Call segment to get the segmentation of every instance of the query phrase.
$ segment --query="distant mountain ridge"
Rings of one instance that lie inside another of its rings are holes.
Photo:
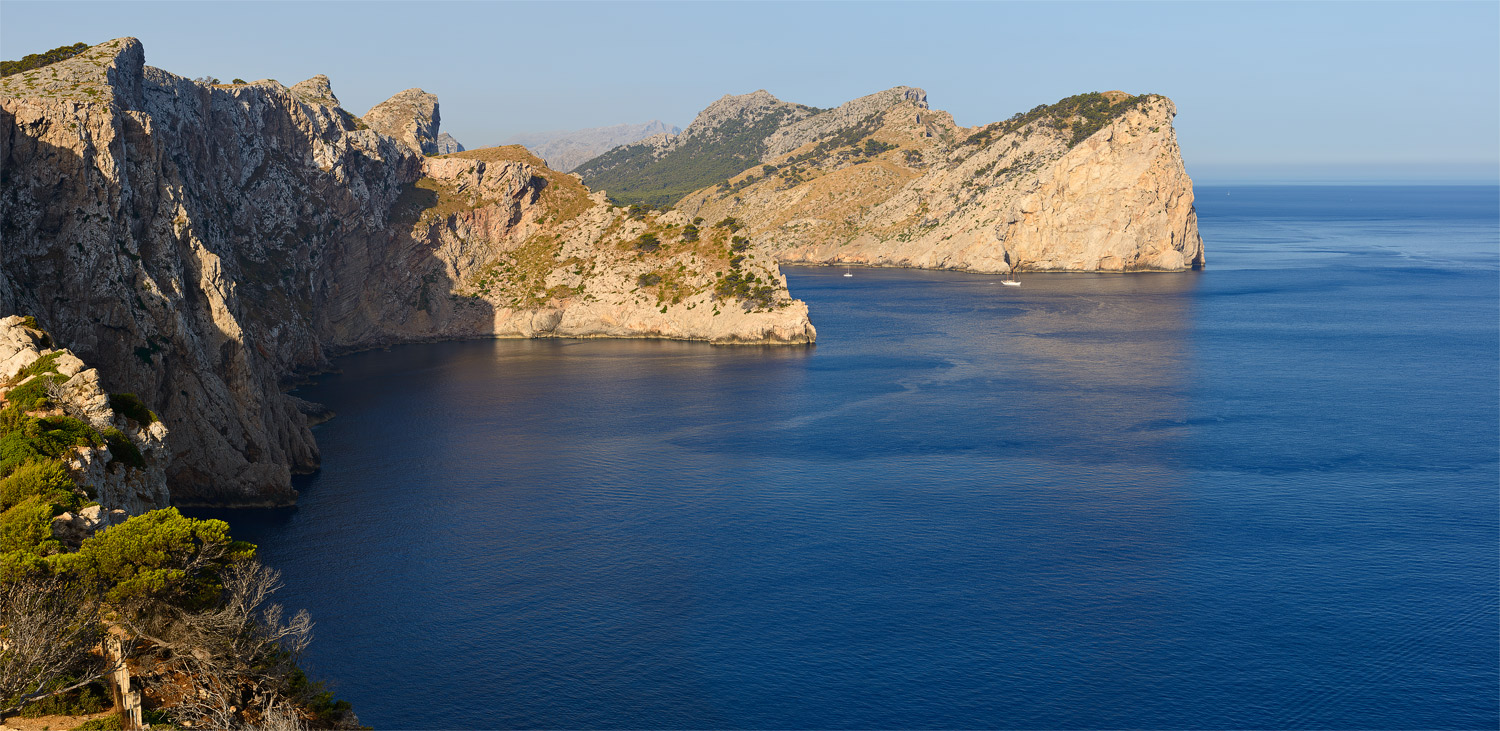
[[[763,89],[744,95],[726,95],[703,110],[681,134],[656,136],[632,144],[614,148],[574,168],[592,189],[608,191],[616,203],[646,203],[660,207],[669,207],[694,190],[728,178],[756,163],[765,154],[767,138],[783,128],[824,111],[813,107],[781,101]]]
[[[682,132],[681,128],[655,119],[643,124],[625,124],[577,130],[528,133],[513,136],[501,144],[519,144],[544,160],[551,169],[566,172],[572,171],[580,164],[618,146],[631,144],[647,138],[659,135],[673,136]]]

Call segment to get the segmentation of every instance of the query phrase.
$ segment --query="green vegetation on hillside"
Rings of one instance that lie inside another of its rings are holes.
[[[668,209],[690,192],[729,178],[757,164],[765,149],[765,140],[788,121],[794,113],[792,109],[780,108],[756,120],[732,119],[706,134],[690,140],[658,159],[649,145],[637,144],[615,148],[575,168],[592,190],[606,190],[611,201],[618,205],[645,204]]]
[[[1027,112],[1015,114],[1007,120],[989,125],[969,137],[961,144],[985,146],[995,138],[1021,129],[1033,123],[1037,123],[1072,133],[1067,144],[1070,148],[1097,132],[1125,112],[1158,97],[1152,93],[1133,96],[1090,92],[1068,97],[1050,105],[1039,105]]]
[[[91,45],[82,42],[67,46],[61,46],[39,54],[29,54],[16,61],[0,61],[0,77],[9,76],[62,61],[79,54],[88,49]]]

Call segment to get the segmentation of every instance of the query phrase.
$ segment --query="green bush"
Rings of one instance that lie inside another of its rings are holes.
[[[18,371],[13,377],[14,382],[20,382],[30,376],[50,373],[57,374],[58,370],[56,364],[63,352],[59,351],[44,355]]]
[[[642,252],[653,252],[658,250],[661,245],[658,237],[654,234],[648,232],[637,238],[633,244],[633,248]]]
[[[109,395],[109,403],[112,410],[143,425],[148,425],[159,420],[156,414],[150,410],[135,393],[116,393]]]
[[[37,460],[24,463],[0,481],[0,511],[7,510],[30,497],[40,497],[50,502],[61,503],[76,499],[73,493],[74,480],[59,460]]]
[[[50,403],[47,394],[47,387],[49,383],[65,383],[68,379],[56,374],[44,374],[34,378],[27,382],[8,391],[6,395],[6,400],[24,410],[29,411],[47,408]]]
[[[174,508],[165,508],[139,515],[85,539],[77,552],[56,557],[56,567],[109,587],[105,594],[107,601],[118,603],[142,599],[164,600],[183,607],[205,606],[216,598],[218,588],[214,566],[224,566],[228,561],[254,556],[254,547],[247,543],[231,541],[226,523],[218,520],[198,520],[184,517]],[[209,559],[210,566],[194,575],[187,572],[190,566],[201,563],[202,559]]]
[[[62,457],[76,447],[83,446],[97,447],[105,445],[102,436],[89,425],[77,419],[66,416],[53,416],[36,420],[35,432],[27,431],[39,452],[50,457]]]
[[[29,718],[53,715],[85,715],[98,713],[112,707],[108,692],[102,682],[94,682],[74,691],[54,696],[23,706],[19,712],[20,717]],[[54,689],[69,686],[78,681],[75,677],[63,676],[49,685]]]
[[[647,273],[639,276],[637,282],[638,287],[642,288],[657,285],[662,281],[662,277],[658,274],[654,273]]]
[[[24,552],[44,555],[52,552],[56,545],[51,533],[51,520],[54,516],[54,507],[37,497],[30,497],[0,514],[0,552]]]
[[[126,435],[117,428],[110,427],[106,429],[102,435],[111,454],[110,464],[119,463],[139,469],[144,469],[146,465],[144,458],[136,444]]]
[[[71,731],[120,731],[123,727],[119,715],[112,715],[88,721],[70,730]]]

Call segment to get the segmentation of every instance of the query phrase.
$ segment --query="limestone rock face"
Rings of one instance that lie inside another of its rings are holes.
[[[464,151],[465,147],[454,138],[448,132],[442,132],[437,138],[435,142],[435,154],[447,154]]]
[[[88,534],[109,522],[112,512],[122,516],[136,515],[169,505],[170,493],[166,481],[167,450],[165,444],[167,429],[160,420],[142,424],[112,410],[108,394],[99,386],[99,373],[69,351],[50,347],[50,338],[43,332],[28,326],[20,315],[0,318],[0,399],[11,389],[22,386],[41,375],[16,378],[19,372],[45,356],[55,355],[56,372],[67,379],[54,388],[56,408],[53,412],[77,418],[101,433],[108,429],[117,429],[137,447],[144,461],[144,467],[132,466],[116,459],[107,446],[98,448],[78,447],[66,461],[74,479],[103,506],[104,514],[97,508],[80,520],[68,513],[54,521],[54,532],[67,539]]]
[[[987,272],[1028,271],[1174,271],[1202,268],[1205,258],[1194,207],[1192,182],[1185,171],[1171,122],[1177,110],[1168,98],[1152,95],[1134,97],[1118,92],[1083,96],[1088,116],[1063,102],[1005,122],[970,130],[957,127],[946,113],[928,110],[921,90],[899,88],[865,98],[777,131],[768,148],[782,154],[765,158],[776,170],[763,176],[753,168],[730,181],[734,186],[705,189],[686,196],[678,206],[687,214],[710,219],[734,215],[751,230],[758,247],[787,263],[818,264],[847,263]]]
[[[575,177],[550,171],[521,147],[484,148],[426,161],[425,172],[440,198],[436,209],[452,213],[416,220],[412,236],[426,240],[452,266],[446,272],[460,297],[429,302],[429,310],[451,336],[480,333],[514,337],[645,337],[698,340],[722,344],[800,344],[816,340],[805,303],[790,299],[777,265],[771,259],[730,263],[730,231],[693,223],[679,213],[648,213],[632,219],[625,210],[606,204],[602,193],[590,193]],[[759,303],[715,296],[722,279],[713,275],[737,270],[770,284],[774,292]],[[658,241],[654,246],[637,245],[648,234]]]
[[[401,92],[374,107],[361,118],[372,129],[395,138],[419,154],[436,154],[440,116],[437,96],[425,92],[418,88],[412,88]]]
[[[292,86],[290,90],[294,95],[325,106],[338,106],[339,102],[332,90],[330,79],[325,75],[320,74]]]
[[[827,137],[835,133],[855,126],[873,115],[877,115],[901,103],[906,103],[917,109],[927,108],[925,91],[917,88],[900,86],[850,101],[834,109],[801,119],[774,132],[766,141],[766,148],[762,160],[769,161],[777,159],[807,144]]]
[[[340,108],[326,79],[315,77],[290,89],[271,81],[240,85],[205,85],[145,65],[140,42],[119,38],[59,63],[0,80],[0,233],[0,314],[32,314],[53,338],[98,370],[87,370],[102,391],[137,393],[164,421],[165,476],[174,504],[285,505],[295,501],[290,474],[317,468],[320,459],[307,419],[319,409],[282,392],[298,373],[327,368],[334,353],[400,342],[474,336],[651,336],[731,342],[807,342],[813,337],[803,306],[786,296],[784,282],[756,303],[703,321],[687,298],[703,294],[682,275],[642,290],[632,272],[694,255],[674,243],[639,252],[629,243],[655,222],[629,221],[569,176],[548,170],[535,159],[426,159],[418,151],[437,126],[436,102],[420,92],[399,94],[362,122]],[[381,131],[372,119],[389,121],[402,140]],[[756,271],[767,282],[776,265],[767,259]]]

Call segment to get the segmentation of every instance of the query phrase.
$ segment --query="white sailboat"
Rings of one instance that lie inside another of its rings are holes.
[[[844,274],[842,275],[845,277],[851,277],[853,276],[849,266],[846,265],[846,270]]]
[[[1016,275],[1016,270],[1019,263],[1019,259],[1016,263],[1012,263],[1010,273],[1007,279],[1002,279],[1001,284],[1005,286],[1020,286],[1021,283]]]

